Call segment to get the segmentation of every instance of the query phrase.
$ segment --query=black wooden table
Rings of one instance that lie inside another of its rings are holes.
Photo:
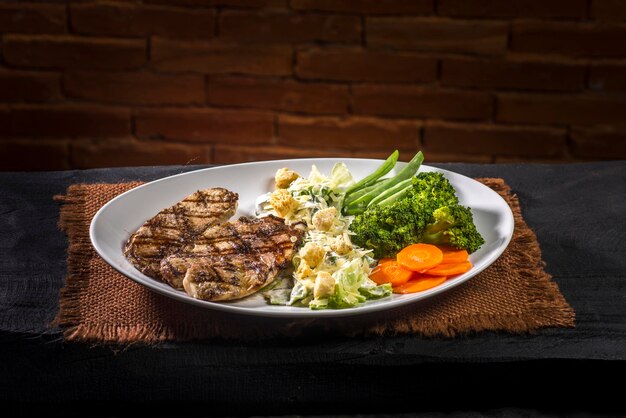
[[[44,412],[48,415],[129,415],[133,407],[158,415],[341,414],[392,414],[441,411],[464,415],[478,411],[494,414],[624,412],[623,378],[626,367],[626,161],[561,165],[528,164],[512,165],[440,164],[436,165],[472,177],[503,177],[520,198],[524,218],[537,234],[547,269],[576,313],[575,329],[545,329],[531,335],[514,335],[488,332],[451,339],[429,339],[413,336],[378,338],[326,338],[282,340],[260,343],[214,341],[164,344],[156,347],[137,345],[125,348],[63,342],[59,329],[48,328],[58,309],[58,295],[65,276],[67,239],[57,228],[59,206],[51,198],[73,183],[150,180],[201,167],[154,167],[35,173],[0,173],[0,399],[5,407],[18,407],[16,413]]]

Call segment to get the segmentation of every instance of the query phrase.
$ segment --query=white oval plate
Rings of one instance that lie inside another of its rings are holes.
[[[129,236],[145,222],[161,210],[174,204],[197,190],[212,187],[224,187],[239,194],[239,208],[235,217],[243,215],[253,215],[256,197],[273,189],[273,176],[277,169],[284,167],[291,168],[306,176],[314,163],[324,174],[328,174],[336,162],[344,162],[357,181],[373,171],[381,164],[381,160],[328,158],[316,159],[282,160],[239,164],[199,170],[168,177],[145,184],[120,195],[103,206],[94,217],[90,226],[90,238],[98,254],[110,265],[124,275],[156,292],[183,302],[207,308],[250,315],[276,317],[337,317],[366,313],[393,308],[433,296],[465,282],[492,264],[503,252],[511,240],[514,224],[512,212],[506,202],[495,191],[472,179],[449,171],[423,165],[419,171],[441,171],[456,189],[461,204],[471,207],[476,225],[486,242],[481,248],[470,256],[473,267],[469,272],[453,278],[434,288],[422,292],[404,295],[394,294],[389,297],[367,302],[357,307],[338,310],[312,310],[301,307],[269,305],[259,293],[240,300],[225,302],[211,302],[199,300],[139,272],[124,256],[123,247]],[[392,174],[407,164],[399,162]]]

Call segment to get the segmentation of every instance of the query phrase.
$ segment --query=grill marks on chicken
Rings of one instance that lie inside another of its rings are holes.
[[[198,236],[193,244],[163,259],[161,263],[161,272],[163,279],[175,288],[184,288],[191,296],[201,299],[214,301],[236,299],[247,296],[273,281],[279,272],[288,266],[303,239],[305,231],[305,224],[286,225],[282,219],[271,215],[259,219],[243,217],[238,220],[211,227]]]
[[[210,226],[227,220],[235,214],[237,208],[238,194],[223,188],[211,188],[197,191],[176,204],[160,212],[141,226],[129,239],[124,249],[124,253],[133,265],[144,274],[154,278],[161,279],[160,264],[162,259],[189,244],[200,234]]]
[[[191,297],[211,301],[216,301],[238,299],[250,295],[266,285],[272,282],[281,270],[275,261],[275,256],[271,254],[261,254],[258,259],[252,257],[248,254],[236,254],[230,257],[216,256],[201,257],[193,261],[186,272],[185,277],[182,283],[185,290]]]
[[[199,299],[215,301],[237,299],[250,295],[273,281],[281,270],[289,265],[303,239],[306,227],[304,223],[287,226],[283,219],[273,216],[258,218],[243,217],[235,221],[225,222],[236,213],[238,195],[223,188],[213,188],[196,192],[175,205],[160,212],[132,234],[125,246],[124,253],[134,266],[148,276],[165,281],[174,288],[183,289],[191,296]]]

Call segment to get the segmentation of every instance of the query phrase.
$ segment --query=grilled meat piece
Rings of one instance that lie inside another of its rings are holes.
[[[212,301],[217,301],[237,299],[250,295],[274,280],[280,270],[276,262],[275,254],[265,253],[258,257],[250,254],[237,254],[230,256],[211,256],[198,258],[191,263],[182,283],[185,290],[189,295],[195,298]]]
[[[271,283],[280,271],[288,266],[302,241],[305,231],[305,224],[299,223],[287,226],[282,219],[271,215],[263,218],[253,218],[243,217],[238,220],[210,227],[197,237],[193,246],[188,246],[163,259],[161,263],[162,278],[175,288],[183,288],[192,296],[200,299],[216,301],[242,298]]]
[[[124,254],[136,268],[146,275],[161,280],[160,263],[162,259],[184,246],[192,243],[196,236],[205,231],[209,226],[226,221],[233,216],[237,208],[238,194],[223,188],[210,188],[195,192],[173,206],[163,210],[145,223],[130,237],[124,248]]]

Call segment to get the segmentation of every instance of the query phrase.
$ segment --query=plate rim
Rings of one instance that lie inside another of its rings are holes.
[[[226,167],[240,167],[254,165],[265,165],[294,162],[304,163],[309,162],[313,164],[320,161],[331,162],[344,162],[349,167],[349,161],[383,163],[382,159],[328,157],[330,158],[304,158],[271,160],[222,165],[197,169],[164,177],[148,182],[124,192],[110,200],[98,210],[91,220],[89,230],[90,241],[97,254],[110,266],[127,278],[157,293],[178,301],[207,309],[211,309],[243,315],[260,317],[291,318],[343,317],[369,314],[394,309],[418,302],[444,292],[465,282],[476,276],[494,263],[508,247],[513,237],[515,220],[512,210],[504,198],[492,189],[472,178],[453,171],[422,164],[420,168],[426,168],[459,176],[476,183],[487,190],[504,204],[506,216],[510,225],[504,242],[488,257],[483,265],[442,284],[426,291],[402,296],[406,297],[390,300],[391,306],[385,303],[378,303],[374,305],[362,304],[354,307],[342,309],[312,310],[305,307],[289,307],[294,310],[261,310],[257,307],[235,306],[228,301],[216,302],[206,301],[194,298],[176,289],[164,289],[157,284],[162,283],[136,270],[138,274],[148,278],[140,280],[128,274],[120,267],[98,243],[96,228],[100,217],[106,212],[107,208],[131,193],[141,188],[152,187],[156,184],[177,177],[188,175],[192,173],[212,171]],[[407,163],[398,161],[398,165]],[[267,303],[267,307],[274,306]]]

